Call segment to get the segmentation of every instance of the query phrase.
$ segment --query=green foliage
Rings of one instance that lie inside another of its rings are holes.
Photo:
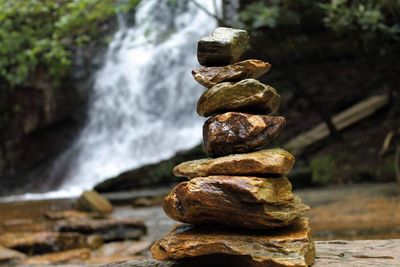
[[[341,34],[361,34],[365,38],[371,39],[379,37],[382,37],[390,39],[399,40],[400,34],[400,23],[398,19],[400,11],[400,1],[372,1],[360,0],[356,1],[342,0],[333,0],[328,3],[324,3],[320,5],[325,12],[326,15],[324,21],[328,27]],[[394,21],[393,19],[397,17]]]
[[[320,156],[316,157],[311,160],[310,164],[312,175],[312,179],[313,183],[321,185],[327,185],[333,181],[333,175],[335,167],[335,161],[333,157],[329,155],[323,155],[325,156]]]
[[[117,5],[114,0],[81,0],[77,1],[59,0],[20,0],[16,1],[0,0],[0,81],[8,87],[12,87],[28,80],[34,72],[45,71],[55,83],[67,74],[71,65],[71,54],[74,47],[86,44],[101,33],[100,26],[108,20],[117,12],[125,12],[133,8],[140,1],[136,0],[126,0],[125,4]]]

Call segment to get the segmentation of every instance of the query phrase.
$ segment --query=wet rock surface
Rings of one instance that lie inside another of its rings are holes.
[[[203,93],[197,103],[197,113],[200,115],[205,117],[230,111],[239,111],[253,114],[266,115],[274,113],[278,110],[280,103],[280,97],[276,90],[270,86],[263,84],[256,80],[252,79],[246,79],[236,83],[225,82],[217,84]]]
[[[206,121],[203,127],[203,131],[204,147],[208,155],[213,157],[218,156],[222,156],[237,153],[243,153],[251,151],[261,147],[266,144],[271,140],[277,138],[286,122],[285,118],[262,115],[253,115],[244,113],[232,112],[228,112],[223,114],[217,115],[210,118]]]
[[[304,215],[308,208],[298,198],[293,196],[291,192],[291,185],[287,178],[265,178],[230,176],[212,176],[208,177],[199,177],[186,182],[181,183],[173,189],[171,193],[165,198],[164,209],[167,215],[173,219],[184,223],[203,224],[215,225],[215,223],[257,229],[287,226],[297,218]]]
[[[191,178],[215,175],[252,175],[252,176],[272,174],[285,174],[290,171],[295,161],[295,157],[285,150],[277,148],[273,149],[267,149],[249,153],[241,154],[237,154],[216,158],[201,159],[182,163],[176,166],[173,170],[174,175]]]
[[[236,265],[230,266],[310,266],[314,261],[315,251],[314,244],[310,237],[310,230],[307,219],[302,218],[298,220],[290,226],[283,228],[270,231],[259,231],[243,230],[228,228],[208,227],[185,225],[179,226],[168,235],[153,245],[151,249],[155,259],[162,260],[173,260],[188,259],[204,261],[211,264],[223,254],[227,264],[231,259]]]
[[[198,42],[197,53],[197,57],[200,64],[206,66],[219,66],[234,63],[238,61],[241,56],[246,50],[248,43],[249,38],[247,32],[244,30],[221,27],[215,30],[210,36],[204,37]]]
[[[101,236],[104,241],[124,240],[131,239],[138,239],[146,234],[146,227],[142,220],[124,218],[126,219],[117,219],[78,219],[63,221],[59,222],[57,226],[58,231],[63,232],[76,232],[87,235],[91,235],[95,234]]]
[[[69,233],[47,232],[20,232],[18,233],[7,233],[0,235],[0,245],[4,247],[16,250],[21,252],[35,254],[79,248],[98,248],[102,243],[100,236],[87,236],[77,233]]]
[[[192,70],[192,74],[195,80],[202,85],[209,88],[219,83],[226,82],[237,82],[241,80],[251,78],[256,79],[268,72],[271,66],[269,63],[259,60],[253,59],[249,59],[251,60],[246,60],[233,64],[225,66],[215,67],[203,67]]]

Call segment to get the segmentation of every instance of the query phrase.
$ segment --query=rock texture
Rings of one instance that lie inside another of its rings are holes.
[[[244,30],[221,27],[215,30],[210,36],[202,38],[198,43],[197,56],[200,64],[206,66],[218,66],[225,65],[237,62],[241,56],[245,51],[247,47],[249,38],[247,32]]]
[[[79,249],[74,249],[60,252],[50,253],[42,255],[31,257],[26,259],[23,263],[27,265],[37,265],[41,266],[46,265],[52,265],[69,262],[67,263],[76,262],[81,262],[90,258],[91,253],[89,249],[85,248],[77,248]]]
[[[256,80],[252,79],[246,79],[236,83],[224,82],[226,83],[220,83],[216,85],[204,92],[198,101],[197,106],[197,113],[200,115],[205,117],[230,111],[238,111],[264,115],[274,113],[278,110],[280,103],[280,97],[274,88],[263,84]]]
[[[222,156],[237,153],[245,153],[256,149],[266,144],[271,140],[276,138],[280,133],[286,122],[285,118],[262,115],[253,115],[244,113],[232,112],[228,112],[223,114],[217,115],[210,118],[206,121],[203,127],[203,131],[204,147],[209,156]]]
[[[98,236],[88,236],[88,237],[78,233],[69,233],[47,232],[39,232],[35,233],[27,232],[22,232],[18,233],[7,233],[0,235],[0,245],[4,247],[17,250],[21,252],[27,252],[35,254],[55,251],[59,251],[77,248],[98,248],[102,243],[102,239]]]
[[[256,79],[267,73],[272,66],[268,63],[260,60],[252,59],[239,62],[231,65],[216,67],[203,67],[192,70],[192,74],[195,80],[205,87],[209,88],[219,83],[226,82],[237,82],[241,80],[251,78]]]
[[[151,249],[154,258],[160,260],[178,260],[184,258],[193,258],[194,261],[199,260],[204,260],[215,264],[214,259],[219,259],[223,258],[226,262],[234,261],[236,266],[244,266],[248,267],[257,266],[308,266],[312,264],[314,260],[315,251],[314,244],[310,237],[310,230],[307,219],[302,218],[295,222],[291,227],[287,227],[270,231],[256,231],[221,228],[214,228],[197,226],[183,225],[179,226],[168,235],[153,245]]]
[[[2,266],[2,264],[7,264],[8,266],[13,265],[25,258],[25,256],[24,254],[17,251],[2,247],[1,245],[0,248],[0,266]]]
[[[282,149],[277,148],[275,149],[267,149],[255,152],[242,154],[238,154],[212,159],[213,158],[195,160],[182,163],[176,166],[173,170],[174,175],[191,178],[215,175],[257,175],[255,176],[271,174],[285,174],[290,171],[295,161],[294,156]]]
[[[111,213],[113,209],[112,205],[108,200],[103,197],[97,192],[92,190],[92,191],[84,191],[78,200],[78,203],[79,207],[85,210],[98,212],[101,213]]]
[[[59,232],[76,232],[87,235],[91,235],[95,234],[101,236],[104,241],[109,241],[131,239],[138,239],[142,236],[146,234],[146,226],[142,220],[134,219],[88,219],[78,219],[63,221],[59,223],[57,227]]]
[[[257,229],[265,229],[286,226],[293,222],[296,218],[303,216],[308,209],[298,198],[293,196],[291,192],[291,185],[287,178],[265,178],[230,176],[211,176],[209,177],[199,177],[186,182],[181,183],[165,198],[164,209],[167,215],[173,219],[181,222],[195,224],[207,224],[216,223],[236,226]]]

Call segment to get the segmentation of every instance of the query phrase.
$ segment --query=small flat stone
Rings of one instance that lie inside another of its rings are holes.
[[[286,122],[285,118],[281,117],[268,116],[264,115],[256,115],[234,112],[228,112],[223,114],[217,115],[210,118],[204,123],[203,130],[204,148],[208,155],[214,157],[219,156],[223,156],[235,153],[243,153],[258,149],[279,135]]]
[[[97,212],[102,213],[111,213],[113,209],[112,205],[108,200],[103,197],[97,192],[93,190],[91,191],[84,191],[78,200],[78,204],[80,208],[84,210]]]
[[[206,66],[218,66],[225,65],[237,62],[241,56],[246,50],[248,44],[249,36],[245,30],[228,28],[224,27],[218,27],[209,37],[203,37],[198,43],[197,56],[200,64]]]
[[[268,63],[260,60],[252,59],[243,61],[230,65],[218,67],[203,67],[192,70],[192,74],[195,80],[205,87],[210,88],[215,85],[219,83],[226,82],[237,82],[241,80],[251,78],[256,79],[267,73],[272,66]]]
[[[0,235],[0,245],[4,247],[16,250],[21,252],[33,254],[40,254],[78,248],[98,248],[102,243],[102,238],[96,235],[88,236],[77,233],[40,232],[20,232],[18,233],[5,233]]]
[[[280,104],[280,97],[274,88],[267,85],[265,85],[254,79],[246,79],[236,83],[225,82],[217,84],[203,93],[197,104],[197,113],[200,115],[205,117],[230,111],[237,111],[263,115],[267,115],[271,113],[275,113],[278,109]]]
[[[87,235],[97,235],[101,236],[104,241],[124,240],[133,239],[138,239],[146,234],[146,226],[142,220],[134,219],[93,219],[88,218],[84,219],[77,219],[62,221],[58,223],[57,227],[58,231],[63,232],[76,232]]]
[[[81,262],[90,258],[91,254],[90,250],[86,248],[79,248],[77,249],[73,249],[60,252],[56,252],[27,258],[24,262],[24,264],[29,265],[37,265],[41,266],[46,265],[51,265],[65,263],[77,262]]]
[[[197,224],[212,224],[216,223],[248,228],[259,229],[266,229],[286,226],[293,222],[297,218],[302,216],[308,211],[309,207],[301,203],[298,198],[293,196],[291,192],[291,185],[287,178],[264,178],[233,176],[211,176],[195,178],[187,182],[183,182],[176,186],[170,194],[165,198],[164,209],[167,215],[173,219],[184,223]]]
[[[271,174],[285,174],[290,171],[295,161],[295,157],[285,150],[277,148],[273,149],[267,149],[249,153],[241,154],[236,154],[218,158],[211,158],[188,161],[177,165],[173,170],[174,175],[177,176],[191,178],[215,175],[255,175],[255,176]]]
[[[279,266],[289,266],[294,267],[309,266],[313,264],[315,256],[315,250],[314,243],[311,238],[310,230],[307,219],[301,218],[291,225],[287,227],[266,231],[257,231],[233,229],[228,227],[223,228],[218,227],[183,225],[179,226],[164,238],[156,242],[151,248],[152,254],[155,259],[164,261],[173,260],[180,262],[192,262],[197,264],[194,266],[218,266],[222,263],[226,266],[244,267]]]

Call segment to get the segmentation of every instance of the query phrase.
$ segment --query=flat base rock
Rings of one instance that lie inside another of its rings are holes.
[[[273,174],[285,174],[290,171],[295,161],[294,156],[285,150],[277,148],[273,149],[267,149],[249,153],[237,154],[216,158],[211,158],[188,161],[177,165],[173,170],[173,175],[190,178],[209,176],[212,175],[240,175],[245,176],[250,175],[255,176]]]
[[[261,83],[254,79],[245,79],[236,83],[226,82],[220,83],[207,90],[202,94],[197,103],[197,113],[201,116],[207,117],[213,115],[219,114],[230,111],[236,111],[262,115],[267,115],[276,112],[280,105],[280,96],[273,87]]]
[[[175,187],[169,195],[165,198],[164,209],[167,215],[173,219],[181,222],[195,224],[223,224],[241,227],[257,229],[264,229],[287,226],[297,218],[304,216],[309,208],[300,201],[299,198],[293,196],[291,192],[291,185],[287,178],[266,178],[231,176],[210,176],[208,177],[198,177],[182,183]]]
[[[158,260],[166,261],[173,260],[180,262],[190,262],[204,264],[201,266],[219,266],[218,262],[223,263],[223,266],[242,266],[250,267],[273,266],[309,266],[314,263],[315,253],[314,241],[311,239],[310,230],[307,219],[301,218],[296,221],[293,225],[283,228],[266,231],[257,231],[243,230],[228,228],[205,227],[186,225],[180,225],[164,238],[154,243],[151,249],[153,257]]]
[[[256,79],[263,75],[269,70],[271,66],[269,63],[254,59],[253,59],[243,61],[230,65],[218,67],[205,67],[199,68],[192,70],[192,74],[195,80],[202,85],[209,88],[219,83],[226,82],[237,82],[241,80],[251,78]]]
[[[208,118],[203,127],[204,148],[208,155],[214,157],[219,156],[223,156],[236,153],[244,153],[256,150],[265,145],[270,141],[278,137],[286,122],[285,118],[276,116],[257,115],[235,112],[228,112]]]
[[[85,219],[77,219],[62,221],[58,223],[57,227],[58,231],[63,232],[76,232],[87,235],[97,235],[101,236],[104,241],[124,240],[133,239],[138,239],[142,236],[146,234],[146,227],[143,221],[138,219],[93,219],[87,218]]]

